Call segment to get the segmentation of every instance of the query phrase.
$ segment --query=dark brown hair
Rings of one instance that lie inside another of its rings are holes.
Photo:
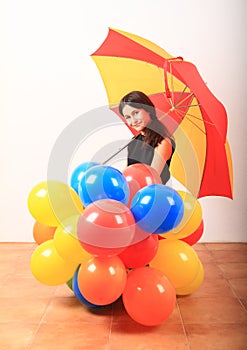
[[[123,117],[123,110],[124,106],[128,105],[135,108],[139,109],[143,109],[150,114],[151,121],[144,130],[144,142],[150,145],[155,148],[159,144],[163,141],[163,139],[170,136],[164,124],[159,121],[156,114],[155,106],[147,95],[140,91],[132,91],[126,95],[122,98],[119,104],[119,112]]]

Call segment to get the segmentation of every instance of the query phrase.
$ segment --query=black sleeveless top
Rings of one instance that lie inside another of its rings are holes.
[[[141,134],[139,134],[129,143],[128,148],[128,153],[127,164],[128,166],[134,164],[139,163],[143,163],[149,165],[151,165],[153,159],[154,153],[154,148],[150,145],[146,144],[144,141],[144,136]],[[163,184],[166,184],[170,177],[170,173],[169,168],[172,156],[175,150],[175,142],[171,137],[170,139],[172,146],[172,152],[171,157],[167,160],[165,165],[160,175]]]

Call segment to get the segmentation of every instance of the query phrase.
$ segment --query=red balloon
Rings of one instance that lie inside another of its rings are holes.
[[[128,274],[126,286],[122,296],[126,311],[132,319],[141,324],[147,326],[153,326],[161,324],[164,321],[171,315],[175,307],[176,299],[176,295],[175,290],[168,278],[159,270],[151,267],[142,267],[132,271]]]
[[[135,233],[135,221],[133,215],[128,207],[119,201],[108,199],[103,199],[94,202],[87,206],[79,218],[77,228],[77,235],[80,242],[85,250],[92,255],[106,257],[116,255],[123,251],[132,241]]]
[[[202,235],[204,231],[204,224],[203,220],[202,220],[198,228],[190,235],[186,237],[179,239],[187,243],[192,246],[193,245],[198,242]]]
[[[88,301],[96,305],[106,305],[111,303],[118,299],[121,295],[126,285],[127,275],[125,267],[120,258],[116,256],[108,258],[100,258],[94,257],[90,259],[85,263],[81,265],[78,271],[78,286],[81,293],[85,298]]]
[[[126,248],[123,252],[119,254],[120,259],[123,261],[124,265],[128,268],[137,268],[145,266],[148,263],[152,260],[156,253],[158,249],[158,235],[148,235],[150,236],[146,238],[142,241],[138,243],[132,245]]]
[[[141,163],[137,163],[129,166],[125,168],[122,172],[126,179],[130,189],[130,196],[128,204],[129,205],[137,191],[146,186],[153,184],[162,184],[162,181],[160,176],[156,170],[150,166],[146,164]]]

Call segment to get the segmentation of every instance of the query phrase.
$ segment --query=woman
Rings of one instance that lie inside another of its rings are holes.
[[[143,163],[152,166],[159,174],[162,180],[163,184],[166,184],[170,177],[169,164],[170,166],[171,159],[175,149],[175,142],[169,134],[165,126],[157,119],[155,107],[149,97],[142,92],[138,91],[132,91],[122,98],[119,104],[119,112],[125,119],[127,124],[138,132],[138,134],[128,146],[128,166],[137,163]]]

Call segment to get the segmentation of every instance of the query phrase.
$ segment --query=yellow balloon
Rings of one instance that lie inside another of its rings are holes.
[[[194,280],[191,283],[184,287],[180,288],[176,288],[176,294],[179,295],[186,295],[190,294],[194,292],[200,287],[204,280],[204,269],[200,261],[199,260],[200,265],[198,273]]]
[[[55,247],[53,239],[45,242],[39,245],[32,254],[30,263],[31,271],[34,277],[40,282],[46,285],[53,286],[65,283],[72,278],[78,265],[76,262],[65,260],[59,255]]]
[[[158,249],[156,254],[149,264],[151,267],[156,268],[163,272],[167,277],[170,281],[175,289],[184,287],[191,283],[194,280],[198,273],[200,265],[199,259],[196,253],[192,247],[188,244],[182,241],[178,240],[159,240],[159,244]]]
[[[80,216],[76,215],[67,219],[60,225],[58,227],[55,232],[54,237],[54,243],[58,253],[63,259],[74,261],[80,264],[88,260],[93,257],[88,252],[84,250],[79,241],[77,237],[77,226],[78,220]]]
[[[182,219],[178,226],[164,234],[160,235],[163,236],[168,239],[173,240],[184,238],[195,232],[198,227],[199,227],[202,220],[202,208],[200,203],[197,198],[196,198],[191,194],[187,192],[178,190],[180,191],[176,191],[179,193],[183,200],[184,206],[184,214]]]
[[[32,189],[28,197],[28,208],[32,216],[39,222],[45,225],[50,226],[57,226],[65,219],[74,215],[79,215],[83,210],[83,205],[78,195],[73,188],[62,182],[53,180],[48,180],[50,181],[45,181],[38,184]]]

